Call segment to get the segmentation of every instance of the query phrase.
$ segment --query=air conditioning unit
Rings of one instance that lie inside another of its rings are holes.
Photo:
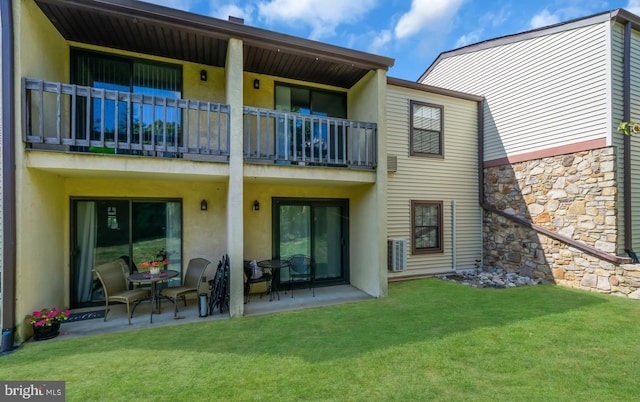
[[[388,239],[388,270],[395,272],[400,272],[406,270],[407,259],[406,252],[406,240],[404,239],[390,238],[392,239]]]

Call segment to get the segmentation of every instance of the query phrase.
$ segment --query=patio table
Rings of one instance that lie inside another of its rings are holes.
[[[151,295],[150,318],[150,322],[153,323],[153,315],[154,305],[158,303],[157,294],[157,283],[160,283],[166,281],[179,275],[179,272],[174,270],[164,270],[157,274],[151,274],[148,272],[139,272],[132,274],[127,277],[128,281],[134,283],[151,284]],[[160,308],[158,304],[158,313],[160,313]]]
[[[280,301],[280,298],[277,286],[280,277],[279,273],[282,268],[289,269],[291,264],[288,260],[272,259],[270,260],[264,260],[257,262],[258,266],[263,269],[267,269],[271,270],[272,274],[271,281],[269,285],[269,289],[270,299],[269,301],[273,301],[273,294],[275,293]],[[278,281],[274,282],[274,277],[278,276]]]

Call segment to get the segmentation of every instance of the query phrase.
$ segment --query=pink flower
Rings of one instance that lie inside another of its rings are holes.
[[[39,311],[35,311],[29,316],[25,317],[25,323],[32,325],[36,327],[45,326],[51,326],[53,322],[65,320],[70,316],[70,310],[63,311],[54,307],[50,309],[43,309]]]

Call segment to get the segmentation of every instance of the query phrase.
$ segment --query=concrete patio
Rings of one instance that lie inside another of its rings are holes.
[[[198,301],[195,297],[187,300],[187,307],[180,301],[179,306],[178,318],[174,318],[173,305],[170,301],[163,300],[160,314],[153,314],[153,323],[150,322],[150,304],[146,301],[137,306],[131,320],[131,325],[128,325],[126,310],[126,305],[118,303],[111,305],[106,322],[103,317],[73,322],[63,322],[60,329],[60,335],[55,339],[66,339],[75,337],[108,333],[183,324],[211,320],[229,319],[228,311],[221,314],[217,310],[207,317],[199,317]],[[325,306],[362,300],[373,299],[369,295],[349,285],[333,286],[315,288],[315,297],[310,289],[295,289],[293,299],[290,292],[280,291],[280,301],[276,297],[271,302],[269,295],[252,294],[249,303],[244,304],[244,317],[249,316]],[[91,311],[104,310],[103,306],[71,311],[73,313]]]

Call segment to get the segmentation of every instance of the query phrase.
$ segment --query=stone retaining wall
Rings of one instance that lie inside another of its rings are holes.
[[[617,249],[617,191],[614,148],[608,147],[599,149],[493,167],[485,169],[485,202],[500,210],[527,220],[546,229],[595,247],[602,251],[614,254]],[[564,286],[640,298],[640,264],[618,266],[584,253],[564,243],[538,233],[497,214],[484,212],[484,265],[554,282]]]

